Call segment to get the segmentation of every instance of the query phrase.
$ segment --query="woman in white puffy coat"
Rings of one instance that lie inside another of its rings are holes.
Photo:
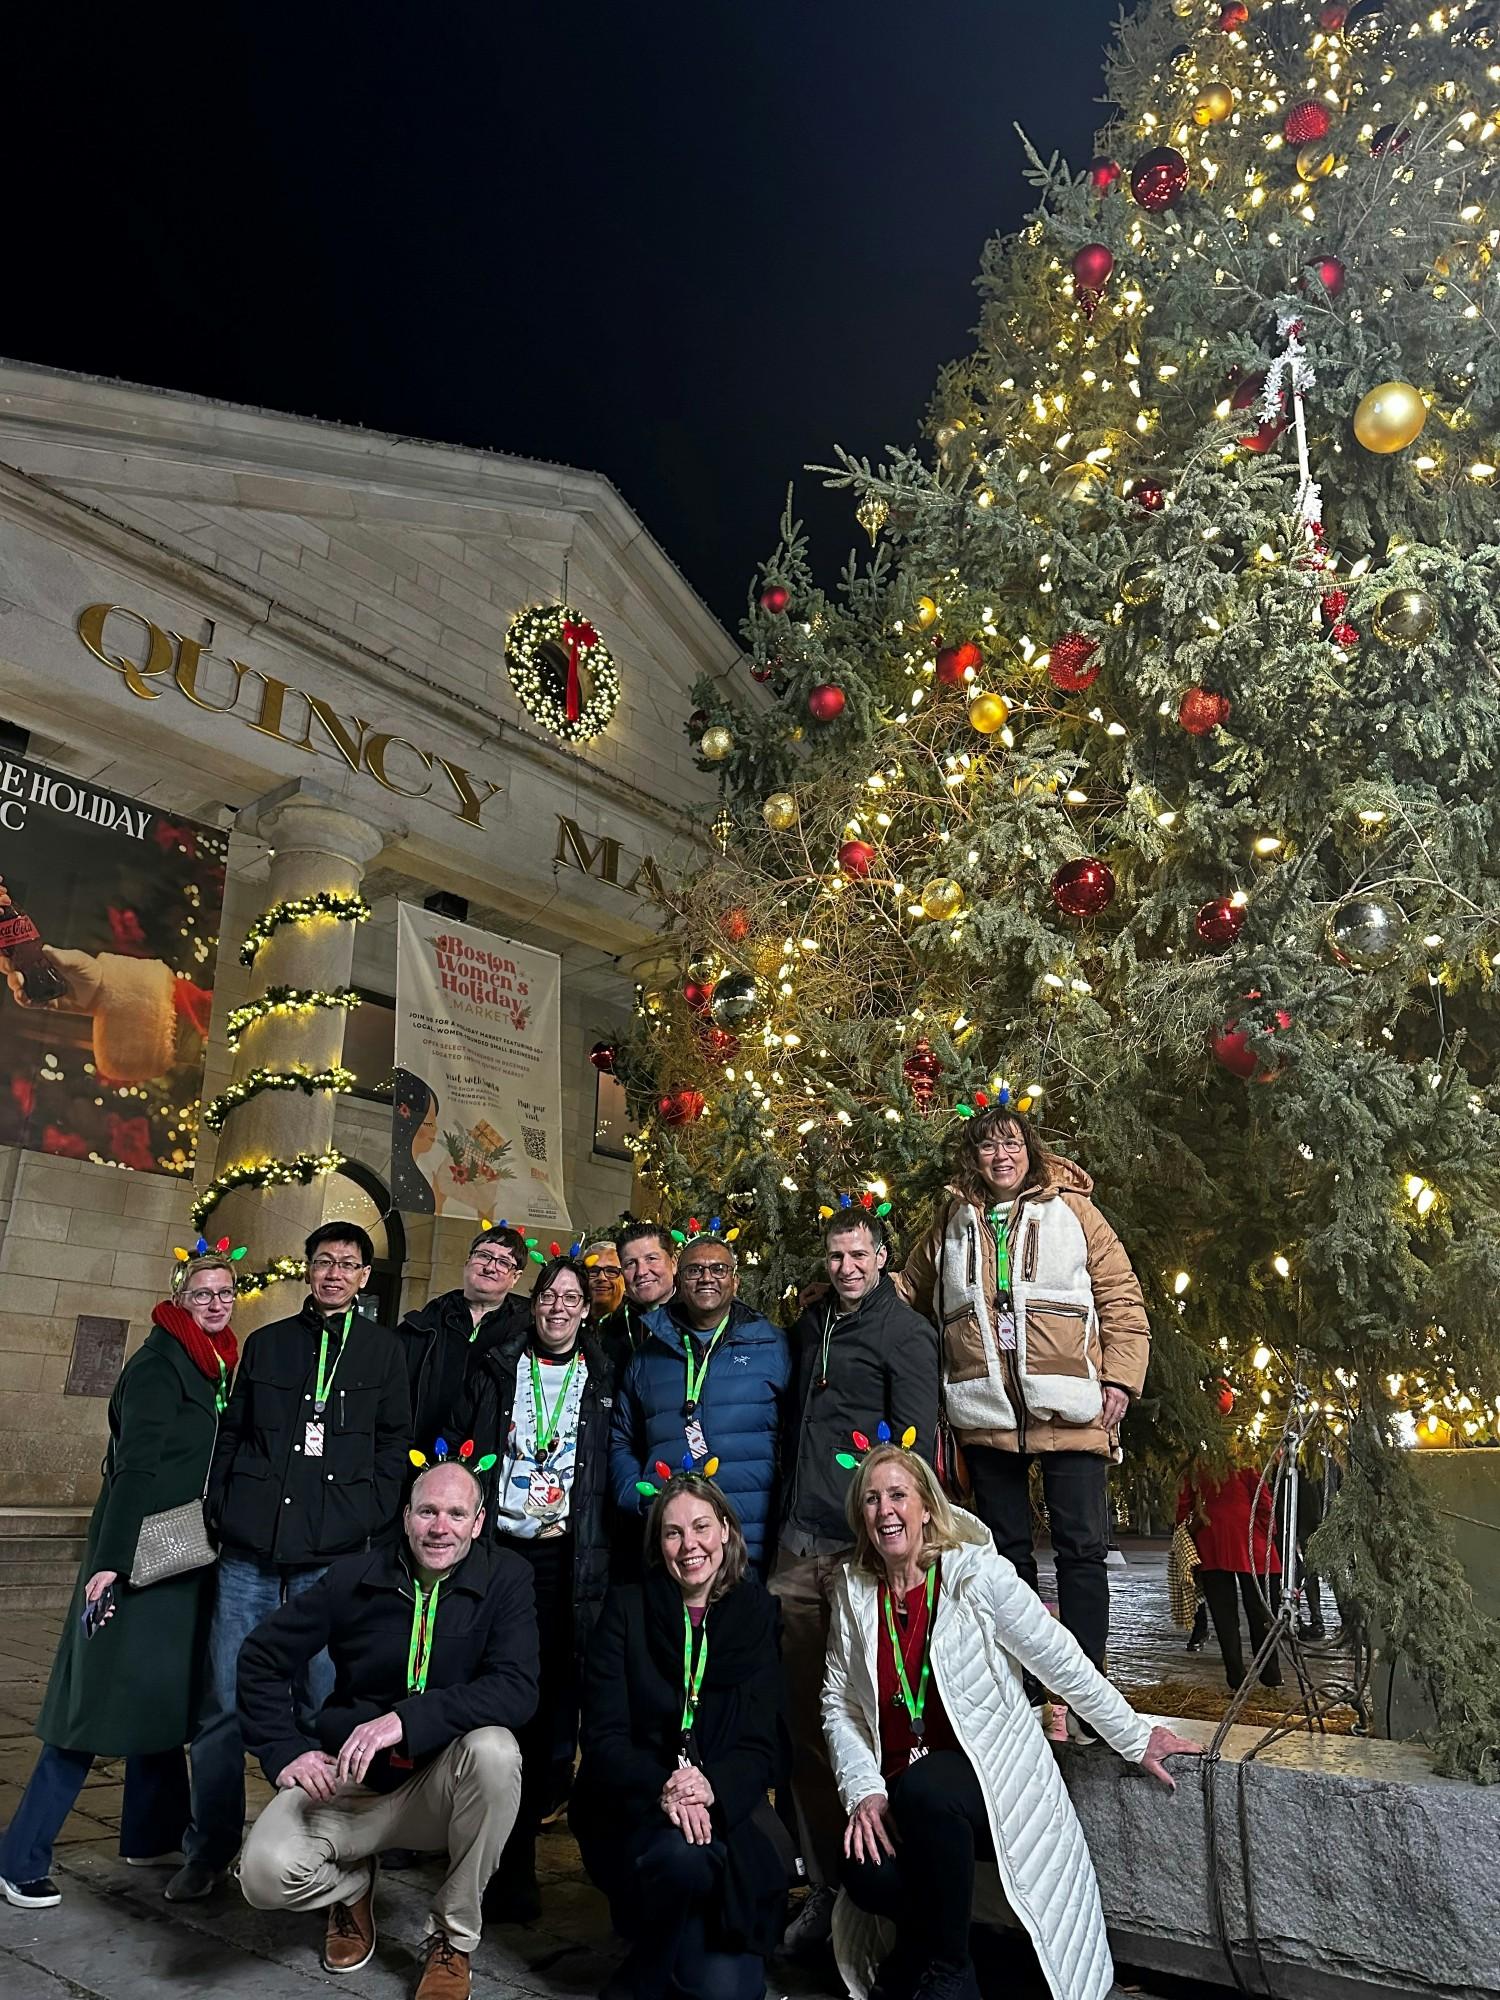
[[[1020,1578],[977,1519],[950,1506],[925,1460],[896,1446],[880,1446],[862,1460],[849,1489],[848,1512],[856,1549],[836,1585],[823,1697],[824,1729],[846,1813],[844,1889],[835,1912],[834,1944],[850,1994],[871,2000],[980,2000],[967,1943],[977,1860],[995,1860],[1008,1905],[1030,1935],[1055,2000],[1104,2000],[1114,1975],[1090,1857],[1051,1750],[1022,1688],[1021,1670],[1029,1670],[1079,1712],[1114,1749],[1173,1788],[1162,1758],[1200,1748],[1139,1717]]]

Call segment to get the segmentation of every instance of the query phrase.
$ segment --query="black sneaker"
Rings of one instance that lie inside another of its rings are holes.
[[[19,1907],[44,1908],[57,1906],[61,1900],[61,1893],[56,1883],[49,1876],[18,1884],[0,1876],[0,1892],[8,1903]]]
[[[973,1963],[967,1962],[962,1968],[935,1965],[930,1967],[918,1983],[914,1991],[914,2000],[983,2000]]]

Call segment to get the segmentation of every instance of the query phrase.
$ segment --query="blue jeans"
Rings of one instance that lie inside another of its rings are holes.
[[[241,1645],[255,1627],[285,1602],[318,1582],[328,1566],[286,1567],[223,1553],[217,1565],[215,1602],[210,1630],[207,1682],[202,1717],[190,1747],[191,1818],[184,1844],[188,1859],[215,1870],[227,1870],[241,1846],[245,1819],[245,1753],[237,1713],[236,1674]],[[334,1675],[326,1650],[315,1657],[299,1677],[295,1692],[301,1721],[307,1724],[331,1695]]]
[[[0,1844],[0,1876],[15,1884],[39,1881],[50,1874],[55,1838],[76,1802],[95,1759],[92,1753],[44,1745],[16,1812]],[[182,1845],[188,1814],[188,1783],[181,1748],[127,1757],[119,1848],[125,1858],[147,1859],[174,1852]]]

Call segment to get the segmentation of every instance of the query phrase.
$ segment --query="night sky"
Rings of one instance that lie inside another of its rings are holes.
[[[773,547],[785,484],[794,477],[829,581],[856,538],[848,495],[827,495],[803,464],[913,439],[939,366],[966,348],[977,308],[971,282],[986,235],[1016,226],[1030,201],[1012,120],[1024,121],[1038,150],[1088,160],[1113,0],[869,0],[661,0],[633,7],[494,0],[220,1],[213,7],[112,8],[54,3],[13,22],[3,152],[7,193],[0,350],[12,357],[374,427],[589,466],[610,476],[713,608],[734,629],[754,564]]]

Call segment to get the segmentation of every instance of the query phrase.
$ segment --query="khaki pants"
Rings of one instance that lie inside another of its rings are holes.
[[[821,1698],[831,1616],[831,1592],[845,1560],[844,1555],[799,1557],[781,1549],[767,1586],[780,1601],[782,1613],[782,1659],[788,1724],[793,1746],[793,1791],[803,1860],[812,1885],[838,1888],[846,1818],[833,1776],[821,1720]]]
[[[472,1954],[481,1938],[481,1899],[514,1824],[520,1797],[521,1759],[515,1737],[506,1728],[486,1727],[462,1736],[394,1792],[382,1794],[351,1785],[324,1804],[297,1788],[278,1792],[251,1828],[237,1872],[247,1902],[259,1909],[317,1909],[357,1899],[370,1882],[369,1858],[391,1846],[448,1851],[450,1867],[436,1895],[425,1931],[443,1930],[457,1950]]]

